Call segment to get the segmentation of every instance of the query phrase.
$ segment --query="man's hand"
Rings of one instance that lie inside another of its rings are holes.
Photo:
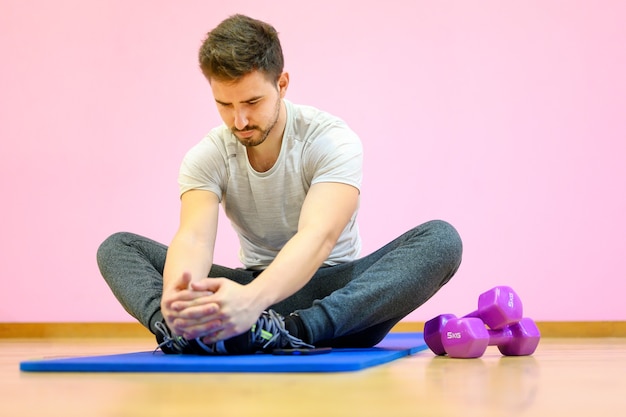
[[[163,316],[170,330],[175,334],[190,339],[199,336],[192,336],[188,329],[198,327],[201,323],[207,332],[220,323],[215,321],[211,322],[202,319],[210,316],[219,311],[219,306],[214,303],[209,302],[207,297],[213,294],[209,291],[195,290],[190,288],[191,274],[185,272],[181,277],[164,290],[161,302],[161,308]],[[184,313],[187,308],[192,308],[196,311],[200,312],[199,316],[193,318]]]
[[[197,294],[203,295],[193,299],[180,299],[172,304],[173,309],[177,311],[176,325],[184,329],[183,337],[190,338],[203,337],[203,341],[208,344],[214,343],[221,340],[225,340],[248,331],[253,325],[267,306],[260,303],[257,296],[248,287],[225,278],[207,278],[191,283],[190,288]]]

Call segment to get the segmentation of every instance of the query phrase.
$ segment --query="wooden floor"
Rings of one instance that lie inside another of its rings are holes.
[[[626,338],[543,339],[535,355],[530,357],[501,357],[496,348],[491,347],[481,359],[464,360],[435,357],[427,351],[383,365],[357,372],[326,374],[171,374],[105,373],[32,373],[19,371],[19,361],[47,357],[124,353],[153,349],[152,339],[133,339],[0,339],[0,415],[4,417],[55,416],[106,417],[211,416],[291,417],[314,416],[396,417],[403,416],[595,416],[626,415]]]

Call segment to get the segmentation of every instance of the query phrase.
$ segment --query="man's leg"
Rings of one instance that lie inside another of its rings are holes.
[[[320,269],[311,281],[298,293],[276,306],[277,310],[284,311],[294,308],[301,319],[307,334],[303,340],[317,345],[346,346],[371,346],[379,342],[397,322],[423,304],[451,279],[461,263],[462,243],[457,231],[448,223],[441,221],[432,221],[417,227],[406,233],[374,253],[348,264]],[[302,309],[307,300],[316,299],[310,308]]]

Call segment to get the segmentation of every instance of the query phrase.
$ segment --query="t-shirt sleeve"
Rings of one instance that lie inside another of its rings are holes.
[[[360,190],[362,181],[363,151],[361,142],[358,136],[343,123],[337,123],[323,131],[310,145],[307,165],[312,184],[326,182],[334,182],[348,184]]]
[[[227,156],[224,146],[220,146],[219,140],[216,136],[209,134],[199,143],[190,149],[184,157],[180,167],[178,179],[179,189],[179,195],[181,196],[186,192],[192,190],[203,190],[210,191],[216,194],[221,201],[226,188],[227,180],[227,168],[226,164]]]

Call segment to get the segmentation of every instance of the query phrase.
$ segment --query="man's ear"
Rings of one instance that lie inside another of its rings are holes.
[[[289,76],[288,72],[283,72],[280,76],[278,80],[278,88],[280,95],[281,98],[284,98],[286,94],[289,83]]]

